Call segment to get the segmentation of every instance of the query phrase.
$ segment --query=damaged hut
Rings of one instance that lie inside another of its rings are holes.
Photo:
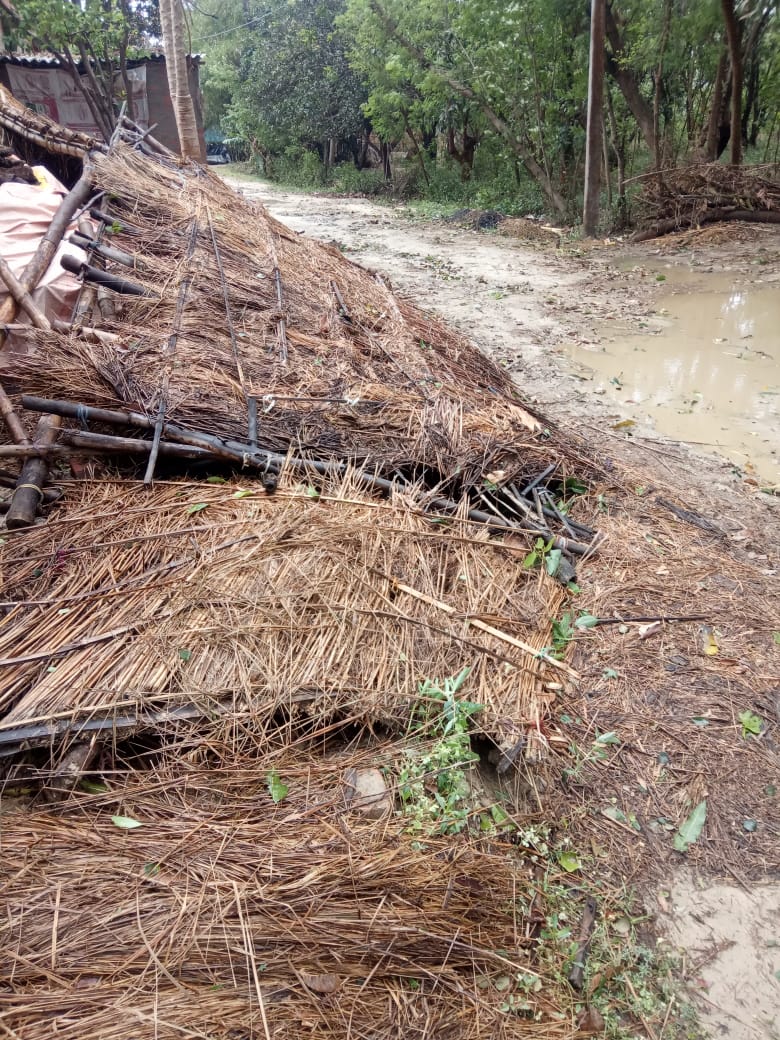
[[[395,295],[382,278],[351,263],[337,250],[295,234],[196,164],[184,163],[128,123],[106,147],[25,111],[0,89],[0,125],[49,153],[78,159],[82,172],[60,199],[28,260],[0,266],[8,297],[2,305],[3,535],[0,547],[0,753],[5,789],[42,782],[58,803],[4,816],[2,882],[8,932],[0,963],[8,984],[0,995],[0,1018],[11,1036],[75,1038],[396,1037],[571,1036],[576,1028],[574,1003],[563,1007],[533,950],[538,929],[535,850],[504,839],[500,813],[477,815],[492,831],[473,838],[458,786],[432,785],[428,759],[396,744],[410,728],[427,748],[432,718],[469,763],[466,717],[492,742],[500,776],[544,753],[553,737],[544,725],[551,701],[576,674],[552,647],[552,628],[582,557],[593,550],[598,536],[564,509],[571,474],[593,471],[574,445],[530,413],[507,376],[460,336]],[[388,785],[378,812],[362,813],[357,779],[367,765]],[[392,810],[393,800],[432,809],[439,835],[415,841],[414,822]],[[37,290],[52,265],[68,274],[56,309]],[[373,737],[324,754],[317,749],[338,729]]]
[[[485,725],[506,749],[539,723],[548,685],[567,675],[568,667],[548,653],[549,623],[579,556],[591,548],[595,536],[557,508],[573,453],[525,408],[507,376],[463,338],[397,297],[381,277],[352,264],[338,250],[293,233],[204,168],[179,161],[129,128],[107,148],[78,140],[21,111],[4,95],[3,124],[56,148],[84,148],[84,171],[51,222],[86,257],[61,256],[79,286],[71,320],[49,319],[34,302],[30,274],[3,271],[10,295],[29,320],[5,323],[14,340],[2,358],[11,458],[26,460],[7,508],[8,528],[22,527],[3,546],[4,619],[0,635],[4,745],[17,747],[32,720],[42,733],[70,729],[80,719],[109,726],[116,711],[141,719],[174,707],[208,718],[222,710],[268,720],[280,709],[399,722],[420,680],[471,668],[471,696],[486,703]],[[523,562],[538,537],[558,556],[562,580],[543,579]],[[31,503],[48,518],[29,529]],[[82,459],[63,481],[62,462]],[[41,605],[57,602],[55,616]]]

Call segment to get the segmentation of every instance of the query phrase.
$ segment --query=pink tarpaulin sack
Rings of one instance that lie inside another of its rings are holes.
[[[38,180],[36,185],[11,182],[0,184],[0,253],[19,279],[46,232],[67,190],[44,166],[35,166],[33,170]],[[76,277],[62,268],[60,260],[63,255],[71,255],[84,263],[87,258],[83,250],[63,239],[50,265],[32,294],[33,300],[49,319],[70,320],[78,295],[80,284]],[[17,321],[25,323],[29,320],[21,310]],[[5,293],[0,292],[0,305],[5,298]],[[77,230],[74,222],[68,231]]]

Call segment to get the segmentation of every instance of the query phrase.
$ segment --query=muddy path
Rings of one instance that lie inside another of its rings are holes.
[[[639,466],[659,464],[666,480],[674,463],[680,488],[695,486],[698,493],[780,486],[780,352],[774,331],[780,324],[780,228],[730,227],[638,245],[607,241],[588,249],[526,221],[510,221],[511,233],[473,231],[447,221],[416,220],[406,205],[283,191],[272,185],[230,176],[231,184],[265,204],[274,216],[298,231],[339,246],[350,259],[384,274],[401,294],[444,317],[515,375],[523,394],[555,423],[577,428],[606,451]]]
[[[293,229],[339,246],[352,259],[387,276],[399,292],[458,327],[515,375],[520,391],[553,422],[580,435],[601,459],[635,475],[648,511],[637,519],[635,542],[640,547],[644,532],[666,531],[668,564],[648,561],[637,547],[632,571],[609,572],[610,561],[596,562],[584,582],[597,598],[582,605],[603,617],[630,607],[631,586],[635,586],[639,613],[657,610],[670,586],[686,586],[692,607],[711,606],[716,584],[731,581],[735,596],[749,595],[742,584],[749,567],[760,578],[754,597],[765,598],[777,573],[776,547],[780,538],[780,499],[759,489],[775,481],[780,438],[774,389],[779,380],[780,347],[773,357],[762,337],[777,338],[771,315],[764,325],[739,310],[747,294],[759,292],[762,308],[780,292],[780,232],[751,229],[696,235],[634,247],[610,243],[585,251],[536,228],[535,241],[472,231],[447,223],[414,221],[405,207],[287,192],[252,180],[237,185]],[[780,889],[758,867],[745,882],[739,857],[734,871],[716,865],[716,853],[692,876],[666,855],[644,884],[647,912],[677,956],[677,979],[696,1003],[708,1035],[776,1040],[780,1033]],[[736,637],[741,607],[724,609],[726,637],[733,640],[720,674],[710,658],[699,665],[695,630],[670,629],[657,649],[637,643],[622,648],[613,628],[602,637],[602,658],[582,658],[581,669],[591,688],[571,712],[593,713],[602,729],[636,730],[625,746],[656,748],[655,718],[661,707],[690,766],[693,790],[708,784],[714,805],[739,806],[739,791],[727,796],[708,728],[710,713],[729,721],[733,702],[743,708],[757,679],[750,631]],[[717,369],[722,405],[714,398],[708,425],[695,411],[690,389],[675,387],[690,399],[684,408],[672,393],[667,404],[636,392],[627,374],[632,351],[643,354],[637,380],[651,382],[657,368],[646,360],[679,318],[666,297],[672,284],[695,326],[706,326],[703,346],[657,363],[687,368],[706,394],[701,367]],[[709,558],[707,536],[679,538],[651,500],[653,494],[673,497],[717,524],[723,552]],[[730,383],[747,385],[739,404],[746,424],[720,455],[678,438],[712,442],[722,427],[737,425],[728,408]],[[615,786],[612,800],[639,799],[629,772]],[[625,704],[604,686],[609,674],[625,676]],[[738,848],[742,824],[725,816],[719,822]],[[741,688],[727,669],[752,659]],[[671,1002],[658,1027],[663,1035],[680,1010]],[[599,826],[586,820],[580,839],[592,838]],[[674,679],[678,666],[690,669],[690,684]],[[607,795],[599,790],[587,794],[596,807]],[[720,327],[733,310],[739,319],[734,327]],[[734,567],[733,581],[721,575],[728,559]],[[768,778],[749,778],[752,786],[764,784]],[[777,672],[774,657],[763,670]]]

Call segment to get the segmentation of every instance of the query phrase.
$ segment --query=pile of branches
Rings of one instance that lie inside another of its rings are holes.
[[[634,236],[634,241],[642,241],[673,232],[720,221],[742,221],[762,223],[780,223],[780,168],[775,164],[734,167],[717,163],[710,163],[651,173],[644,181],[637,203],[641,223],[646,226]]]

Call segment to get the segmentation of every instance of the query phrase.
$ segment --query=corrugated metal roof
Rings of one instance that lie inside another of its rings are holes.
[[[31,68],[57,68],[62,66],[58,58],[45,52],[34,52],[30,53],[18,52],[14,53],[8,52],[0,52],[0,64],[7,64]],[[162,50],[155,49],[142,56],[128,59],[128,67],[132,68],[149,61],[159,62],[165,60],[165,56]],[[197,53],[190,56],[193,61],[198,62],[202,61],[202,55]],[[81,65],[80,61],[77,66]]]

